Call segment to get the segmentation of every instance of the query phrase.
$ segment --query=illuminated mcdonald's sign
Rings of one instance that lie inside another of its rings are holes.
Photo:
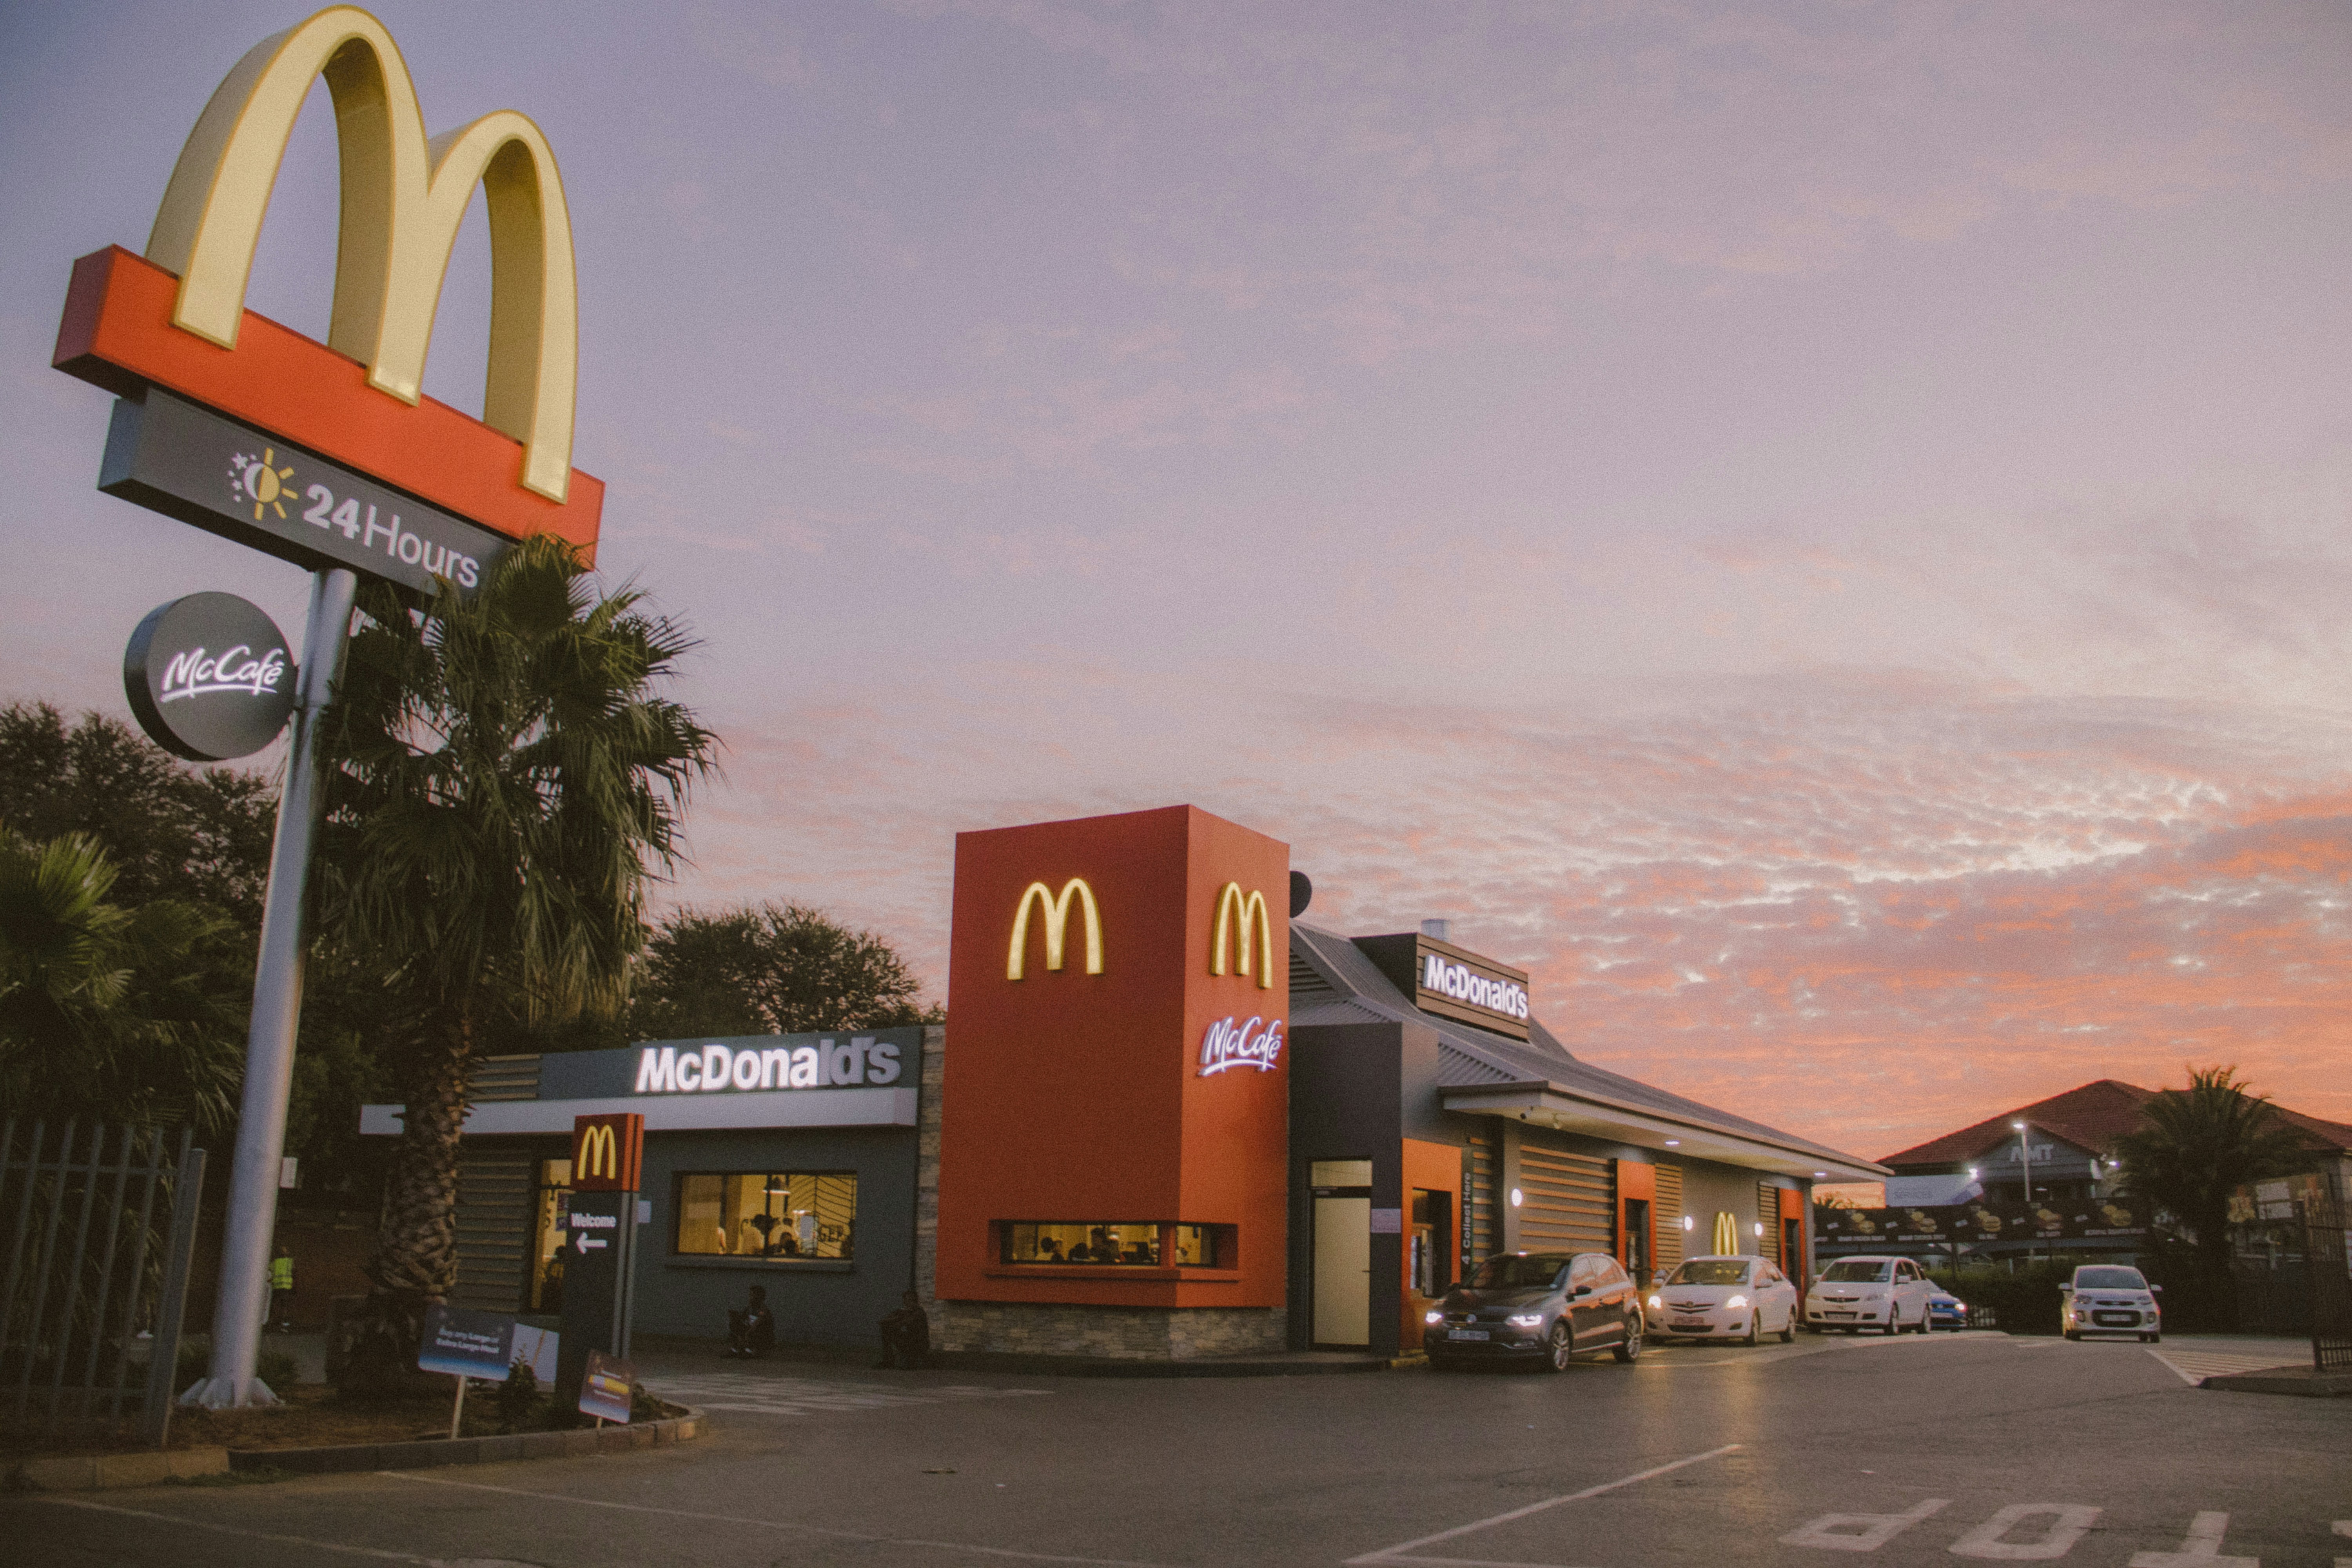
[[[1064,968],[1066,930],[1074,896],[1078,901],[1084,917],[1085,973],[1098,974],[1104,973],[1103,944],[1099,913],[1094,891],[1084,879],[1073,877],[1066,881],[1056,897],[1043,881],[1032,881],[1023,892],[1013,923],[1007,958],[1007,979],[1017,982],[1024,979],[1030,916],[1033,904],[1043,911],[1046,970],[1057,972]]]
[[[180,276],[172,323],[229,350],[236,348],[256,246],[278,166],[313,79],[324,76],[335,111],[342,169],[341,229],[328,345],[368,366],[367,384],[413,405],[418,402],[432,327],[455,239],[476,184],[486,192],[492,252],[491,332],[483,422],[523,442],[522,485],[556,501],[564,500],[570,475],[577,364],[576,282],[570,220],[553,153],[538,127],[520,112],[499,110],[427,142],[417,94],[397,46],[380,20],[355,6],[332,6],[254,47],[220,83],[183,149],[147,242],[147,259]]]
[[[575,1117],[572,1154],[572,1187],[578,1192],[638,1192],[643,1143],[643,1116],[633,1112]]]
[[[1237,882],[1227,881],[1218,896],[1212,942],[1210,972],[1214,976],[1226,974],[1232,941],[1238,937],[1237,970],[1244,976],[1255,974],[1260,989],[1271,988],[1275,981],[1274,936],[1268,908],[1261,891],[1253,890],[1244,895]]]

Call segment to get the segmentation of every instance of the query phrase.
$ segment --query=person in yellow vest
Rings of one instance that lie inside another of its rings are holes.
[[[269,1284],[272,1295],[274,1326],[279,1332],[291,1332],[293,1327],[290,1319],[294,1284],[294,1261],[288,1248],[280,1243],[269,1267]]]

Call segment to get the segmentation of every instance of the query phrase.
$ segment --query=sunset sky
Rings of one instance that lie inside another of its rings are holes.
[[[811,5],[377,5],[404,47],[433,132],[502,107],[530,113],[560,155],[580,254],[583,363],[577,465],[609,481],[602,560],[703,637],[679,693],[727,738],[726,777],[697,798],[674,902],[794,900],[887,934],[943,993],[952,834],[961,829],[1188,802],[1290,841],[1323,925],[1363,934],[1448,916],[1462,943],[1533,970],[1536,1010],[1579,1056],[1869,1157],[2097,1077],[2159,1087],[2218,1061],[2311,1115],[2352,1121],[2352,9],[2339,5],[1079,5],[1036,0]],[[301,3],[0,7],[0,610],[11,630],[0,693],[122,716],[121,647],[153,604],[205,587],[245,593],[297,629],[303,574],[93,490],[109,400],[47,366],[71,258],[113,242],[141,249],[181,142],[222,74]],[[323,337],[333,268],[334,140],[320,88],[284,164],[249,305]],[[450,271],[426,391],[478,412],[488,315],[479,204]]]

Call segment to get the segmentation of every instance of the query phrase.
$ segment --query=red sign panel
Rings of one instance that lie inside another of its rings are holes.
[[[575,1192],[639,1192],[644,1119],[637,1113],[613,1113],[576,1117],[572,1142],[572,1186]]]

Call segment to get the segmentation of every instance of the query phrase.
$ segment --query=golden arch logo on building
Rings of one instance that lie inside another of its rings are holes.
[[[574,1167],[576,1174],[583,1178],[616,1179],[621,1174],[617,1139],[610,1124],[597,1123],[583,1129],[575,1155]]]
[[[643,1140],[643,1116],[636,1113],[607,1113],[574,1118],[571,1184],[576,1192],[634,1192],[639,1189]]]
[[[1068,921],[1075,897],[1083,914],[1086,974],[1101,974],[1104,971],[1102,931],[1096,896],[1086,879],[1071,877],[1055,896],[1044,881],[1034,881],[1023,891],[1012,927],[1007,963],[1007,978],[1012,981],[1024,980],[1030,918],[1033,906],[1043,911],[1045,968],[1055,973],[1064,968]]]
[[[417,404],[431,331],[452,247],[475,185],[485,190],[492,243],[492,308],[484,423],[523,443],[522,486],[561,503],[570,482],[577,369],[576,278],[570,221],[555,158],[539,127],[516,110],[498,110],[427,141],[417,95],[398,47],[380,20],[353,6],[333,6],[256,46],[232,69],[205,106],[175,165],[147,246],[147,259],[180,277],[172,323],[226,349],[236,347],[256,246],[280,161],[313,79],[326,78],[335,112],[341,159],[341,221],[329,345],[368,366],[367,384],[407,404]]]
[[[1237,970],[1244,977],[1255,974],[1259,989],[1271,989],[1275,980],[1274,934],[1268,908],[1261,891],[1244,892],[1237,882],[1228,881],[1218,895],[1212,943],[1210,973],[1213,975],[1226,974],[1232,941],[1238,937]]]

